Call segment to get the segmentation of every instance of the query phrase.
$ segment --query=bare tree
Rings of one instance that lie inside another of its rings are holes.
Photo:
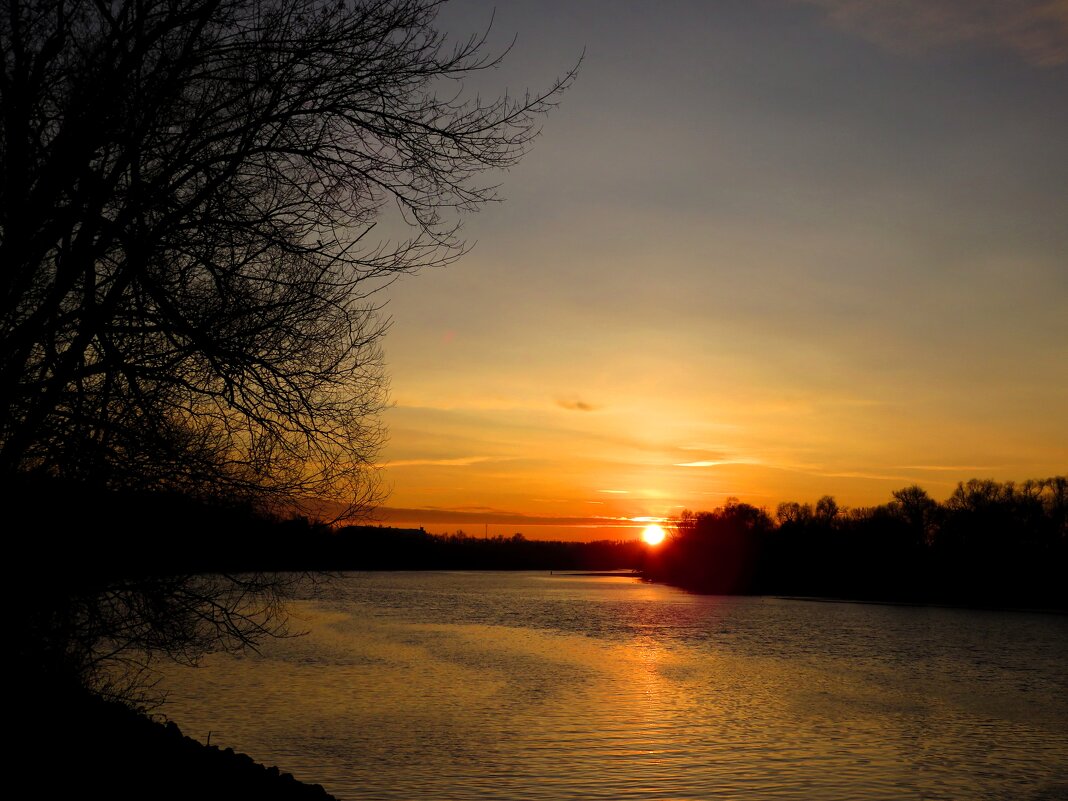
[[[481,35],[451,44],[435,27],[438,0],[5,0],[0,18],[0,481],[39,474],[108,489],[164,490],[198,496],[239,498],[265,509],[291,508],[311,499],[331,501],[355,516],[380,498],[373,468],[382,435],[376,414],[384,402],[378,295],[397,275],[452,261],[464,250],[458,234],[462,216],[496,196],[485,174],[516,163],[536,134],[538,121],[573,79],[573,69],[540,94],[484,100],[465,96],[463,79],[499,64]],[[226,631],[246,640],[263,627],[254,613],[235,627],[212,617],[234,599],[216,587],[195,603],[185,591],[163,586],[154,591],[170,605],[150,614],[131,599],[151,593],[98,595],[73,643],[119,608],[137,646],[166,650]],[[380,239],[372,230],[384,219],[402,234]],[[113,622],[89,638],[98,644],[117,635]],[[171,643],[152,639],[174,622]]]
[[[477,36],[450,47],[433,23],[439,3],[430,0],[10,0],[0,17],[0,169],[0,248],[3,342],[0,352],[0,468],[7,473],[35,469],[114,483],[220,490],[273,501],[328,497],[357,511],[375,498],[371,466],[381,439],[375,416],[384,401],[375,295],[398,274],[447,262],[459,255],[458,215],[494,198],[493,188],[478,181],[484,170],[513,165],[537,132],[536,122],[572,78],[570,72],[542,95],[464,100],[462,79],[499,63]],[[372,240],[371,229],[391,207],[412,232],[400,241]]]

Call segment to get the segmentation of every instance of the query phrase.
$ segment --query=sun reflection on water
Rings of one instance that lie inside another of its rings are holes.
[[[296,605],[306,636],[276,643],[260,658],[212,657],[203,670],[170,672],[168,712],[189,734],[237,748],[324,786],[343,799],[375,798],[542,799],[574,798],[653,799],[708,797],[765,799],[813,797],[835,801],[919,797],[977,797],[978,774],[988,797],[1010,797],[1034,783],[1068,775],[1068,703],[1035,676],[1063,676],[1064,647],[1035,651],[1034,645],[1056,641],[1024,615],[990,641],[982,630],[973,639],[948,610],[925,616],[927,630],[916,627],[917,610],[688,595],[628,578],[401,574],[351,577],[329,597]],[[966,701],[956,686],[996,688],[1002,706],[1016,705],[1010,718]],[[1018,692],[1018,660],[1027,668],[1029,693]],[[853,631],[881,631],[881,638],[844,637]],[[991,616],[966,618],[989,625]]]

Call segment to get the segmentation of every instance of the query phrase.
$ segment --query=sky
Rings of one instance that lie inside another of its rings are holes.
[[[391,393],[382,476],[390,494],[377,519],[441,531],[587,539],[636,537],[644,520],[715,508],[731,496],[774,512],[778,502],[833,495],[843,507],[886,503],[892,490],[917,483],[940,501],[969,477],[1020,480],[1068,473],[1068,0],[711,0],[700,2],[465,1],[450,3],[439,16],[439,28],[460,39],[491,24],[490,49],[513,46],[500,67],[470,87],[486,95],[544,89],[582,57],[578,77],[519,166],[493,177],[504,200],[466,219],[469,254],[449,267],[406,277],[391,287],[385,313],[393,323],[383,343]]]

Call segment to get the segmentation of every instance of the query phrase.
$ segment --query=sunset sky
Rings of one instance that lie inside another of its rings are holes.
[[[579,2],[510,0],[497,5],[490,41],[499,50],[518,37],[502,68],[481,76],[475,88],[488,95],[547,87],[585,52],[577,81],[545,123],[543,134],[519,166],[498,177],[504,201],[468,219],[465,231],[473,251],[448,269],[424,272],[393,285],[386,311],[394,322],[384,344],[394,406],[384,415],[391,439],[382,456],[389,495],[381,520],[445,531],[590,539],[640,534],[611,525],[717,507],[730,495],[773,511],[782,500],[810,501],[829,493],[846,506],[883,504],[892,490],[917,482],[940,501],[968,477],[1020,480],[1068,471],[1068,3],[1063,0],[708,0],[704,2]],[[464,38],[489,23],[493,2],[450,3],[439,17],[440,28]]]

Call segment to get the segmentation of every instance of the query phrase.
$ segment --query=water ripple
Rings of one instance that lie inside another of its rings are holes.
[[[275,643],[262,657],[214,657],[196,671],[172,669],[164,680],[170,695],[165,711],[191,735],[232,746],[324,786],[343,799],[634,799],[772,799],[878,801],[894,799],[1068,799],[1068,623],[1063,617],[751,598],[700,597],[627,579],[510,574],[352,574],[296,607],[309,636]]]

